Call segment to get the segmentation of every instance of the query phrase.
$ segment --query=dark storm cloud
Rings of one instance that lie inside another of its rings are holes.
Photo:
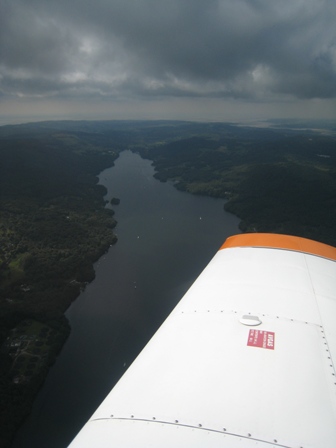
[[[284,0],[280,2],[269,0],[98,0],[94,2],[82,0],[62,0],[45,2],[41,0],[5,0],[1,11],[0,50],[0,89],[4,94],[39,95],[70,95],[153,96],[157,95],[188,96],[248,97],[263,100],[276,96],[287,95],[299,98],[336,97],[336,8],[334,0]]]

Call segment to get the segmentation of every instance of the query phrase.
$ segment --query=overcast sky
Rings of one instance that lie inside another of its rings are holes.
[[[0,0],[0,122],[54,118],[123,119],[143,118],[230,121],[275,118],[336,118],[336,0]]]

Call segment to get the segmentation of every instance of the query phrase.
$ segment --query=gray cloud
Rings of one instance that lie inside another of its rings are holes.
[[[54,2],[41,0],[4,0],[0,16],[0,91],[3,96],[14,96],[18,95],[56,97],[100,96],[117,98],[126,97],[190,97],[247,98],[257,101],[269,101],[275,98],[336,98],[336,4],[334,0],[285,0],[278,2],[267,0],[99,0],[59,0]]]

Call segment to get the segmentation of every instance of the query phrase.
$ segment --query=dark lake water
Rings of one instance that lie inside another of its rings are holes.
[[[177,191],[171,183],[161,183],[153,178],[154,170],[150,162],[129,151],[123,151],[114,166],[100,173],[100,182],[108,188],[107,200],[117,196],[121,201],[119,205],[113,207],[116,213],[118,242],[95,264],[96,278],[80,295],[67,312],[72,332],[36,400],[31,415],[15,440],[13,448],[65,448],[94,411],[172,309],[228,236],[238,233],[238,218],[223,211],[224,201]]]

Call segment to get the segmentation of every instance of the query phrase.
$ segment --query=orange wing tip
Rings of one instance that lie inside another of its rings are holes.
[[[280,234],[256,233],[249,233],[245,234],[241,234],[230,237],[223,244],[220,249],[224,249],[238,247],[254,247],[269,248],[290,250],[319,256],[336,261],[336,248],[332,246],[312,240],[300,237]]]

